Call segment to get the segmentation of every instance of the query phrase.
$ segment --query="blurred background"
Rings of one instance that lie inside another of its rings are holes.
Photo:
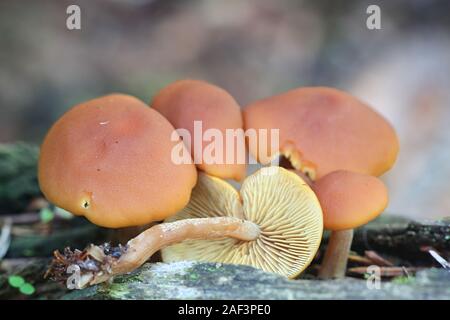
[[[0,6],[0,142],[24,141],[39,144],[51,124],[72,105],[111,92],[121,92],[134,95],[147,102],[160,88],[177,79],[194,78],[209,81],[228,90],[242,106],[252,101],[297,87],[317,85],[335,87],[348,91],[371,105],[393,123],[401,139],[401,153],[395,167],[383,177],[390,190],[391,201],[387,212],[419,219],[435,219],[450,215],[450,57],[450,1],[442,0],[364,1],[232,0],[222,1],[192,0],[178,1],[144,0],[62,1],[1,0]],[[66,25],[66,7],[75,3],[81,7],[81,30],[67,30]],[[368,30],[366,26],[368,4],[378,4],[381,9],[381,30]]]

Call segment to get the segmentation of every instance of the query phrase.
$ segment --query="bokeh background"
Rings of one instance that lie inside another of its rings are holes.
[[[111,0],[95,1],[1,0],[0,6],[0,142],[25,141],[39,144],[50,125],[69,107],[82,101],[112,92],[122,92],[134,95],[147,102],[160,88],[177,79],[192,78],[207,80],[228,90],[242,106],[254,100],[300,86],[322,85],[335,87],[348,91],[371,105],[391,121],[397,130],[401,141],[401,151],[396,167],[383,177],[390,189],[391,202],[387,212],[419,219],[435,219],[450,215],[450,0],[363,1],[233,0],[222,1],[200,0],[171,1],[163,0]],[[66,30],[66,9],[69,4],[78,4],[81,8],[82,30]],[[366,8],[370,3],[381,6],[381,30],[367,30],[366,25]]]

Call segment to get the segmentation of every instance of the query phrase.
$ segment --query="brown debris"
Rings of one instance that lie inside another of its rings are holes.
[[[108,243],[98,246],[91,244],[82,251],[77,249],[73,251],[68,247],[63,250],[63,253],[59,252],[58,250],[54,251],[54,257],[49,267],[44,276],[44,278],[49,278],[55,281],[64,282],[71,275],[67,273],[69,266],[74,265],[79,267],[81,275],[90,274],[94,277],[96,274],[105,273],[110,273],[111,265],[115,263],[122,255],[127,250],[126,246],[113,247]]]
[[[373,261],[366,257],[363,257],[356,254],[350,254],[348,258],[348,262],[360,265],[364,265],[368,266],[374,263],[373,262]]]
[[[365,257],[369,259],[371,261],[376,265],[381,266],[393,267],[394,265],[393,263],[385,259],[378,254],[374,251],[370,250],[366,251],[365,252]]]

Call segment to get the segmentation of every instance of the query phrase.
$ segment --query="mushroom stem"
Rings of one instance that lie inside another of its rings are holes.
[[[155,252],[167,246],[187,240],[202,239],[218,239],[227,237],[245,241],[255,240],[259,237],[260,229],[255,223],[234,217],[214,217],[212,218],[198,218],[188,219],[154,225],[129,241],[125,249],[121,249],[119,257],[106,251],[102,246],[96,246],[92,245],[83,251],[76,250],[73,252],[68,249],[62,254],[55,251],[55,258],[46,274],[57,280],[66,280],[70,279],[67,273],[69,267],[74,265],[78,266],[80,279],[79,283],[72,284],[71,289],[80,289],[87,286],[107,281],[114,276],[131,272],[147,261]]]
[[[346,230],[332,231],[329,240],[325,254],[319,273],[319,278],[324,279],[333,279],[344,278],[346,273],[347,262],[352,241],[353,237],[353,229],[348,229]]]
[[[260,230],[258,226],[252,222],[232,217],[216,217],[212,218],[200,218],[188,219],[156,225],[148,229],[126,243],[128,247],[126,251],[112,268],[112,274],[121,274],[129,272],[137,268],[147,261],[155,252],[167,246],[187,240],[202,239],[216,239],[228,237],[246,241],[254,240],[259,237]]]

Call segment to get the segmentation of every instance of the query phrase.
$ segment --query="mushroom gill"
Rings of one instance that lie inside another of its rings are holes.
[[[309,186],[297,175],[282,168],[274,167],[266,167],[245,179],[239,192],[227,182],[203,173],[199,173],[199,181],[193,191],[189,204],[178,214],[167,219],[166,222],[194,218],[206,218],[227,216],[241,218],[252,222],[260,227],[260,235],[256,240],[245,241],[229,238],[225,238],[213,240],[188,240],[162,249],[162,257],[164,261],[194,260],[248,265],[291,278],[295,277],[299,274],[309,265],[318,249],[322,237],[323,225],[322,211],[317,198]]]

